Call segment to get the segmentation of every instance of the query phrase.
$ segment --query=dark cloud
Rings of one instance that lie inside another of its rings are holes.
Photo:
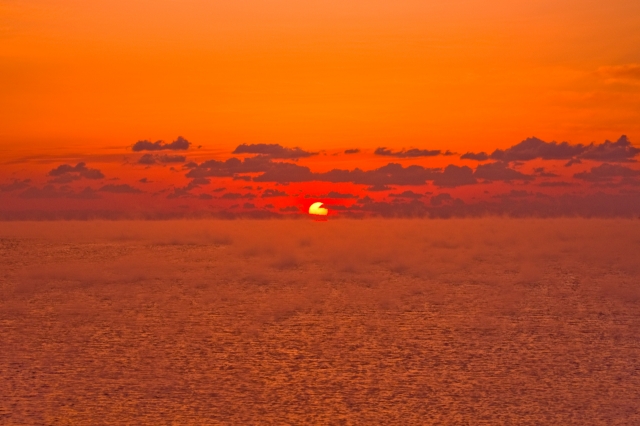
[[[186,161],[186,156],[180,155],[171,155],[163,154],[165,155],[160,155],[156,156],[157,160],[161,163],[165,164],[174,163],[182,163]]]
[[[318,173],[313,175],[314,180],[338,183],[344,182],[348,182],[376,187],[381,187],[391,185],[422,185],[428,180],[432,180],[441,174],[440,169],[431,169],[416,165],[412,165],[405,167],[400,164],[394,163],[390,163],[377,169],[367,171],[363,171],[357,168],[352,171],[335,169],[325,173]]]
[[[305,151],[297,147],[291,148],[287,148],[277,144],[264,144],[243,144],[238,146],[233,152],[233,154],[257,154],[276,159],[296,159],[309,157],[319,154],[317,153]]]
[[[619,165],[615,165],[604,163],[596,167],[591,168],[591,170],[587,172],[583,172],[574,174],[574,178],[591,182],[609,182],[617,178],[632,178],[640,176],[640,171]]]
[[[404,150],[394,152],[390,150],[385,147],[378,147],[374,152],[375,155],[384,156],[389,156],[399,158],[408,158],[423,157],[436,156],[442,154],[441,150],[426,150],[414,149]],[[448,150],[444,155],[449,155],[451,154]]]
[[[197,177],[192,179],[186,186],[174,188],[173,192],[167,196],[168,199],[185,198],[192,198],[209,199],[207,194],[194,195],[190,191],[199,187],[210,183],[209,179],[201,177]],[[225,189],[221,188],[220,191]],[[216,192],[216,190],[213,191]]]
[[[188,150],[191,144],[190,142],[183,138],[184,137],[179,136],[176,140],[170,143],[166,143],[160,140],[155,142],[151,142],[147,140],[142,140],[135,143],[132,148],[133,152],[146,151],[176,150]]]
[[[394,193],[389,194],[389,196],[394,198],[415,199],[419,199],[423,197],[423,194],[416,193],[412,191],[408,190],[401,193],[396,194]]]
[[[191,188],[185,187],[177,187],[175,188],[174,188],[173,192],[167,195],[167,199],[189,198],[191,198],[195,196],[189,192]]]
[[[297,207],[293,206],[290,206],[282,208],[279,209],[280,211],[285,213],[294,212],[298,212],[301,210]]]
[[[307,182],[317,180],[319,180],[314,173],[312,173],[308,167],[301,166],[289,163],[271,163],[270,167],[261,175],[254,178],[253,180],[257,182],[277,182],[281,183],[300,182]]]
[[[536,173],[536,176],[543,177],[556,177],[560,176],[554,173],[548,172],[547,172],[544,167],[537,167],[539,168],[534,168],[534,173]]]
[[[444,204],[445,203],[451,202],[453,201],[453,197],[448,193],[442,193],[431,197],[430,202],[432,206],[440,206]]]
[[[357,168],[353,170],[344,170],[336,169],[323,173],[314,173],[308,167],[286,162],[275,162],[268,158],[257,156],[243,159],[231,158],[225,161],[211,160],[202,163],[191,168],[186,176],[190,178],[201,177],[231,177],[238,178],[245,174],[262,173],[252,179],[256,182],[273,182],[283,184],[294,182],[305,182],[318,181],[338,183],[344,183],[348,182],[376,187],[383,187],[387,185],[420,185],[435,178],[441,173],[441,169],[431,169],[416,165],[404,166],[392,162],[375,170],[365,171]]]
[[[144,184],[148,183],[150,183],[152,182],[147,179],[147,178],[143,178],[138,181],[139,182]]]
[[[344,152],[344,154],[356,154],[361,152],[361,150],[359,149],[346,149]]]
[[[569,167],[575,164],[582,164],[582,161],[579,159],[574,158],[570,160],[565,164],[565,167]]]
[[[192,180],[189,184],[190,187],[194,187],[199,186],[206,185],[210,184],[211,180],[206,178],[200,177],[192,179]]]
[[[203,177],[233,177],[239,174],[265,172],[274,167],[274,164],[289,164],[287,163],[273,163],[270,159],[259,156],[247,158],[243,160],[233,157],[225,161],[212,160],[206,161],[200,164],[195,164],[189,167],[191,169],[186,176],[190,178]],[[291,164],[291,166],[300,167],[296,165]]]
[[[147,153],[140,157],[138,161],[138,164],[151,165],[156,164],[156,160],[154,155],[150,154]]]
[[[428,207],[422,202],[415,199],[405,203],[399,203],[377,202],[368,197],[364,197],[355,207],[358,211],[385,217],[423,217],[428,215]]]
[[[478,182],[473,175],[472,169],[466,166],[447,165],[443,172],[435,175],[433,179],[434,185],[441,187],[454,187],[475,184]]]
[[[576,185],[574,184],[569,182],[559,181],[552,181],[550,182],[542,182],[537,186],[544,187],[568,187]]]
[[[85,187],[83,190],[70,196],[69,198],[86,199],[97,199],[101,198],[93,189],[89,187]]]
[[[499,198],[503,199],[508,198],[519,198],[528,197],[534,195],[534,194],[525,190],[511,190],[511,191],[507,193],[499,194],[492,197],[495,198]]]
[[[49,171],[48,175],[54,178],[50,181],[53,183],[66,183],[83,178],[96,180],[97,179],[103,179],[105,176],[100,170],[96,169],[87,168],[85,162],[81,162],[73,166],[66,164],[61,165],[56,168]]]
[[[389,186],[377,184],[378,185],[373,185],[367,188],[367,191],[376,192],[386,191],[391,190],[394,188]]]
[[[584,145],[571,145],[567,142],[558,143],[556,142],[546,142],[534,137],[531,137],[505,150],[496,149],[489,158],[508,162],[515,161],[525,161],[532,160],[537,158],[549,160],[556,159],[570,159],[584,152]]]
[[[485,152],[474,153],[472,152],[468,152],[460,156],[461,159],[468,159],[478,161],[485,161],[489,159],[489,155]]]
[[[224,199],[232,200],[241,199],[252,199],[256,197],[254,194],[248,193],[243,194],[239,193],[225,193],[219,198]]]
[[[63,175],[50,179],[49,179],[48,183],[59,184],[67,184],[81,179],[80,175],[76,174],[70,174],[72,173]]]
[[[107,184],[98,189],[99,191],[104,192],[116,193],[121,194],[130,193],[128,194],[135,193],[141,193],[142,191],[138,189],[127,184]]]
[[[243,208],[246,209],[254,209],[256,207],[255,204],[246,202],[246,203],[243,204]]]
[[[311,195],[309,194],[305,195],[305,198],[316,198],[323,199],[321,198],[338,199],[355,199],[359,198],[357,195],[345,193],[340,193],[335,191],[331,191],[327,194],[321,195]]]
[[[199,195],[198,194],[198,198],[204,200],[209,200],[213,199],[213,196],[209,194],[203,193]]]
[[[506,162],[497,162],[480,165],[475,169],[474,176],[476,178],[483,179],[489,181],[510,181],[514,180],[529,181],[535,178],[529,175],[526,175],[513,169],[509,168]]]
[[[141,164],[148,165],[161,164],[182,163],[186,161],[186,157],[181,155],[155,155],[147,153],[138,159],[138,163]]]
[[[622,135],[615,143],[608,140],[603,143],[598,145],[592,144],[586,146],[584,151],[579,158],[592,160],[612,162],[624,162],[633,161],[633,157],[640,153],[640,148],[633,147],[627,137],[628,136]]]
[[[31,187],[20,194],[19,197],[25,199],[53,199],[58,198],[81,199],[97,199],[101,197],[92,189],[88,187],[79,192],[74,192],[69,186],[64,186],[57,188],[52,185],[45,185],[43,188]]]
[[[277,197],[281,197],[288,196],[286,192],[273,189],[267,189],[262,193],[261,198]]]
[[[578,163],[580,159],[615,162],[624,162],[633,161],[634,157],[640,153],[640,148],[633,147],[627,137],[623,135],[616,142],[606,141],[601,144],[592,143],[588,145],[578,144],[573,146],[567,142],[546,142],[534,137],[525,140],[505,150],[497,149],[488,158],[506,162],[521,161],[527,161],[535,159],[552,160],[569,160],[567,166]],[[480,154],[467,153],[460,158],[479,159],[484,157]]]
[[[27,188],[29,185],[31,181],[30,179],[27,179],[23,180],[13,180],[13,182],[1,185],[0,186],[0,191],[5,192],[10,192]]]

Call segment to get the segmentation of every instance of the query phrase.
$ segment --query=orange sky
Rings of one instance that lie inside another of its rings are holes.
[[[128,145],[139,139],[168,139],[182,133],[197,143],[229,150],[239,143],[266,142],[312,149],[384,146],[445,148],[455,150],[486,150],[510,145],[528,136],[585,143],[626,134],[633,140],[640,140],[640,77],[616,78],[616,68],[640,63],[640,4],[636,1],[489,1],[268,1],[160,1],[1,0],[0,5],[0,142],[5,156],[18,147],[25,150],[63,149],[76,146],[95,148]]]
[[[300,148],[322,154],[300,162],[316,172],[360,168],[368,170],[393,162],[442,168],[451,163],[476,167],[476,162],[460,161],[459,154],[508,148],[531,136],[574,144],[616,140],[624,133],[636,147],[640,139],[640,1],[547,0],[526,2],[465,0],[433,1],[238,0],[234,1],[188,0],[0,0],[0,160],[4,165],[0,180],[29,178],[43,184],[48,171],[61,164],[84,162],[103,171],[107,178],[133,183],[143,176],[163,180],[169,187],[187,184],[184,172],[124,166],[137,161],[130,149],[137,140],[171,141],[181,134],[192,142],[187,161],[226,160],[238,144],[266,143]],[[377,147],[450,150],[459,156],[401,159],[371,155]],[[359,156],[336,155],[351,147],[363,150]],[[588,170],[595,164],[586,164],[566,175]],[[561,172],[566,159],[552,166]]]

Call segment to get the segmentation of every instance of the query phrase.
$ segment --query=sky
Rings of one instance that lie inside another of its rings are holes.
[[[640,167],[636,164],[640,146],[640,3],[636,1],[545,0],[522,2],[461,0],[441,1],[343,1],[241,0],[230,2],[196,0],[94,0],[0,0],[0,218],[172,216],[207,214],[264,217],[302,214],[313,201],[324,201],[334,216],[542,215],[627,216],[640,214]]]

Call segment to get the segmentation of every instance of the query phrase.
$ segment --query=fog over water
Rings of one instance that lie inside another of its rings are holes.
[[[486,218],[441,220],[240,220],[174,221],[0,222],[0,424],[332,424],[640,424],[640,220]]]

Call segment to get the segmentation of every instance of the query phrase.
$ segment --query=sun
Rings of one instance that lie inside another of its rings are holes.
[[[309,215],[326,216],[328,213],[328,209],[324,208],[322,202],[317,202],[312,204],[309,208]]]

